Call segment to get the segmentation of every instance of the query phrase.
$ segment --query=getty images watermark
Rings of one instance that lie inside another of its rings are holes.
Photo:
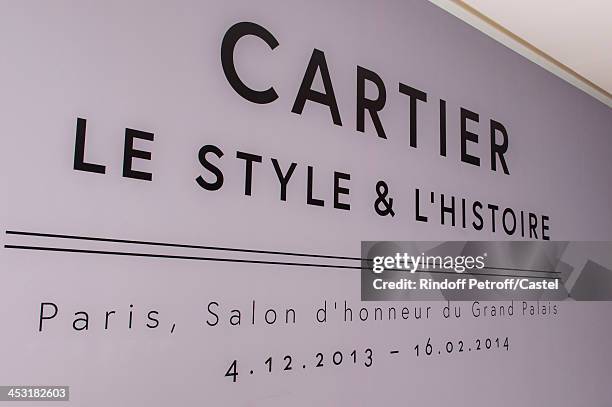
[[[537,281],[529,278],[507,277],[501,281],[497,275],[492,278],[479,279],[474,277],[470,278],[451,278],[445,277],[438,281],[430,277],[408,278],[403,278],[387,280],[381,276],[372,282],[374,290],[495,290],[559,290],[559,278]],[[456,256],[426,255],[422,253],[416,256],[405,253],[397,253],[393,256],[375,256],[372,260],[372,272],[381,275],[385,270],[402,271],[412,274],[419,273],[461,274],[465,273],[472,274],[485,269],[486,252],[479,256],[460,255]]]
[[[612,264],[604,263],[612,249],[612,242],[496,241],[437,241],[433,242],[413,241],[366,241],[362,243],[361,262],[361,297],[363,301],[448,300],[562,300],[570,298],[577,300],[612,300]]]

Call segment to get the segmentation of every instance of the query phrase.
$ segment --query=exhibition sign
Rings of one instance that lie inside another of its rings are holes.
[[[610,133],[611,109],[426,1],[286,2],[267,0],[218,3],[183,1],[170,4],[143,2],[25,2],[1,4],[0,178],[3,188],[0,221],[2,227],[0,317],[3,326],[1,386],[47,386],[37,393],[42,400],[68,400],[75,405],[259,405],[276,406],[420,404],[519,405],[591,405],[610,399],[609,302],[590,302],[594,281],[607,283],[612,254],[579,241],[612,241]],[[451,256],[467,255],[508,269],[511,264],[490,262],[498,241],[519,241],[555,250],[554,268],[536,270],[564,274],[553,297],[477,298],[440,294],[440,284],[432,297],[366,297],[362,281],[384,280],[372,267],[373,256],[393,256],[405,242],[415,256],[428,254],[427,240],[451,245]],[[390,253],[362,253],[362,242],[393,241]],[[592,391],[587,394],[571,391],[587,384]],[[605,279],[587,280],[584,269]]]

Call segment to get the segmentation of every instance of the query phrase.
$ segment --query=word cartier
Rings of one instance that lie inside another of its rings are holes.
[[[274,50],[280,45],[276,37],[264,27],[252,22],[241,22],[234,25],[226,32],[221,45],[221,60],[224,73],[231,87],[243,98],[255,104],[270,104],[280,98],[273,85],[264,90],[253,89],[242,80],[237,71],[234,58],[235,49],[240,39],[249,36],[258,38]],[[312,53],[291,110],[292,113],[302,115],[307,103],[315,103],[328,108],[334,125],[343,126],[343,121],[340,114],[326,57],[324,52],[315,48]],[[386,105],[387,91],[385,84],[381,77],[374,71],[358,65],[356,71],[356,131],[365,132],[366,112],[369,116],[379,138],[387,139],[384,125],[379,114]],[[459,118],[460,128],[460,158],[461,162],[477,166],[481,166],[481,159],[468,151],[471,145],[479,142],[479,135],[472,130],[480,121],[480,114],[460,106]],[[504,125],[493,119],[489,119],[490,167],[491,171],[498,171],[498,161],[505,175],[510,173],[505,155],[509,146],[508,133]],[[398,92],[406,97],[409,116],[408,134],[410,147],[417,148],[418,143],[417,130],[419,104],[428,103],[428,94],[424,91],[399,82]],[[447,125],[446,100],[439,99],[439,154],[447,157]],[[313,84],[318,76],[323,84],[323,91],[313,89]],[[369,83],[369,88],[376,87],[377,95],[365,95]]]

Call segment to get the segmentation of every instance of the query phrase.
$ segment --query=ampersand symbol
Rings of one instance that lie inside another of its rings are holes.
[[[388,188],[387,184],[383,181],[377,181],[376,188],[378,197],[375,201],[374,206],[376,213],[381,216],[386,216],[390,214],[393,217],[395,213],[392,208],[393,204],[393,198],[389,197],[387,200],[386,198],[388,194]]]

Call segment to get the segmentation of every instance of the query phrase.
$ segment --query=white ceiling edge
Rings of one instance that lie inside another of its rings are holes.
[[[612,98],[597,88],[584,81],[579,77],[568,72],[507,34],[476,15],[470,12],[452,0],[428,0],[432,3],[467,23],[502,44],[574,86],[600,101],[609,107],[612,107]]]

